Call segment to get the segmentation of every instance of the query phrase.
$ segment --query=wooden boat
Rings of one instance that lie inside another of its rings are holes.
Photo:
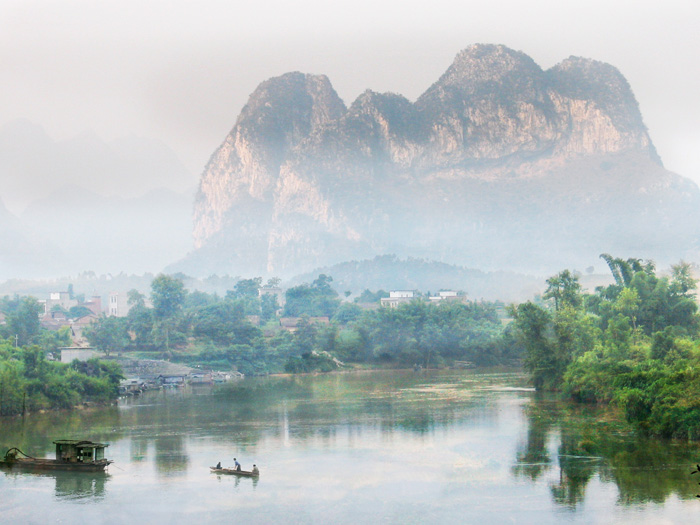
[[[38,470],[89,471],[87,472],[104,471],[107,466],[113,462],[104,458],[104,449],[109,445],[90,441],[68,440],[58,440],[53,442],[56,446],[56,459],[42,458],[33,458],[15,447],[8,450],[0,463],[0,467],[11,469]]]
[[[239,470],[228,468],[224,468],[210,467],[210,471],[213,473],[222,474],[233,475],[245,477],[259,477],[259,471],[249,471]]]

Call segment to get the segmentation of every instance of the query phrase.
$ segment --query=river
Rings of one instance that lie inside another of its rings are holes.
[[[638,439],[602,411],[573,406],[533,393],[523,375],[507,371],[381,371],[326,375],[248,379],[233,384],[155,391],[121,401],[107,409],[40,414],[0,422],[0,454],[13,445],[36,457],[53,457],[53,439],[86,439],[110,443],[106,456],[115,461],[105,474],[73,473],[32,474],[0,471],[0,521],[4,523],[226,523],[239,520],[255,523],[534,523],[629,523],[640,524],[693,523],[700,515],[700,475],[690,475],[700,458],[698,445]],[[231,467],[235,456],[247,471],[256,462],[261,472],[259,480],[212,474],[208,467],[220,462]]]

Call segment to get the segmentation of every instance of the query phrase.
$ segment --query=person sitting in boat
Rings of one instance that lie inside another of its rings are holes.
[[[215,468],[217,469],[221,469],[221,462],[218,462]]]
[[[257,466],[254,464],[253,466],[252,473],[255,475],[259,474],[259,470]]]
[[[241,464],[236,460],[238,459],[234,458],[234,469],[237,471],[241,471]]]

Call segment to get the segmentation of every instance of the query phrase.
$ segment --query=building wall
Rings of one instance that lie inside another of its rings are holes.
[[[127,292],[110,292],[108,299],[108,303],[106,312],[108,316],[122,317],[126,317],[131,307],[128,303],[128,296]]]
[[[98,351],[93,349],[75,348],[60,348],[61,354],[61,363],[70,363],[76,359],[80,361],[86,361],[92,358],[101,356],[103,354]]]

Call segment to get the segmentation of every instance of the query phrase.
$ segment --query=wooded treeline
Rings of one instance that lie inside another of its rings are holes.
[[[696,283],[689,264],[682,262],[672,267],[670,276],[658,276],[653,262],[632,258],[624,260],[603,254],[615,280],[614,284],[597,288],[593,293],[583,293],[577,276],[566,270],[550,278],[543,299],[550,301],[550,306],[529,302],[511,307],[517,337],[525,348],[524,366],[531,374],[535,388],[543,390],[560,390],[579,402],[612,403],[620,407],[626,419],[643,433],[666,437],[700,439],[700,339],[700,318],[695,297]]]
[[[224,297],[197,291],[188,292],[181,281],[174,276],[158,275],[152,283],[151,306],[147,306],[146,297],[132,290],[129,295],[132,308],[126,318],[103,317],[86,332],[91,344],[110,353],[135,351],[154,352],[164,357],[189,364],[224,369],[234,367],[247,374],[293,371],[332,370],[341,362],[380,364],[435,366],[458,359],[478,364],[494,364],[517,359],[517,354],[504,332],[494,304],[477,302],[445,302],[436,306],[421,299],[393,308],[362,309],[358,304],[342,301],[331,285],[332,278],[322,274],[312,282],[293,287],[286,291],[284,308],[280,310],[276,295],[266,293],[261,278],[240,280]],[[280,317],[297,319],[296,325],[284,330],[280,325]],[[377,302],[386,293],[366,291],[362,298],[373,297]],[[274,280],[265,285],[271,290],[278,282]]]

